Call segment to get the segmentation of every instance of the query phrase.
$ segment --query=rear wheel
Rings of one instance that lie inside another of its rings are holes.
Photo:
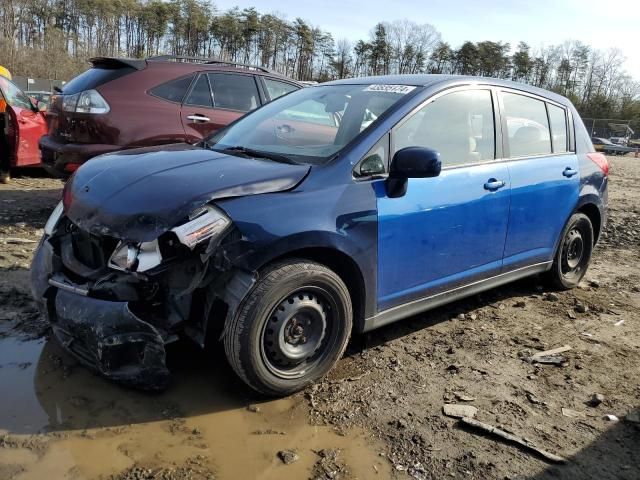
[[[300,259],[292,259],[269,267],[260,273],[260,279],[243,301],[238,311],[225,330],[224,342],[226,355],[233,369],[248,385],[263,394],[274,396],[286,395],[302,389],[323,376],[332,368],[344,352],[350,335],[352,324],[352,307],[348,289],[337,274],[323,265]]]
[[[562,289],[570,289],[576,287],[585,275],[591,259],[594,235],[592,223],[588,217],[581,213],[575,213],[569,220],[563,231],[560,243],[558,247],[552,268],[548,273],[548,278],[555,287]]]

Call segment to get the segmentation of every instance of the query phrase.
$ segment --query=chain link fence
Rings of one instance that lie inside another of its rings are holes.
[[[612,138],[617,139],[636,140],[640,140],[640,121],[635,121],[615,119],[605,119],[583,118],[584,123],[591,136],[606,139],[608,140]]]

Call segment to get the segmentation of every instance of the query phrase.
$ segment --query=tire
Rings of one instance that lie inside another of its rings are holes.
[[[234,317],[230,319],[224,334],[225,353],[232,368],[244,382],[259,393],[269,396],[283,396],[299,391],[324,376],[337,362],[343,354],[349,339],[353,321],[352,304],[348,289],[339,276],[324,265],[303,259],[291,259],[271,265],[259,273],[259,279],[241,303]]]
[[[547,274],[547,278],[554,287],[563,290],[572,289],[578,285],[586,273],[592,256],[594,238],[593,227],[589,218],[581,213],[575,213],[570,218],[562,232],[551,270]]]

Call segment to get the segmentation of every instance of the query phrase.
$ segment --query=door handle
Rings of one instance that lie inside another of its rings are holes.
[[[190,115],[186,117],[189,121],[190,120],[198,122],[206,122],[210,121],[210,118],[203,115],[197,114],[193,114],[195,115]]]
[[[563,176],[570,178],[571,177],[577,174],[578,172],[577,170],[567,166],[563,172]]]
[[[484,189],[491,191],[495,191],[499,189],[504,187],[506,185],[505,181],[494,179],[496,178],[490,178],[484,185]]]

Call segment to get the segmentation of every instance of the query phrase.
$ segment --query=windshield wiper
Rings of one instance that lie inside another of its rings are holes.
[[[298,165],[298,163],[292,159],[284,155],[279,154],[270,152],[266,152],[245,147],[241,146],[235,146],[222,149],[221,151],[225,153],[231,153],[235,152],[242,153],[248,156],[256,158],[263,158],[271,160],[278,162],[283,163],[294,165]]]

